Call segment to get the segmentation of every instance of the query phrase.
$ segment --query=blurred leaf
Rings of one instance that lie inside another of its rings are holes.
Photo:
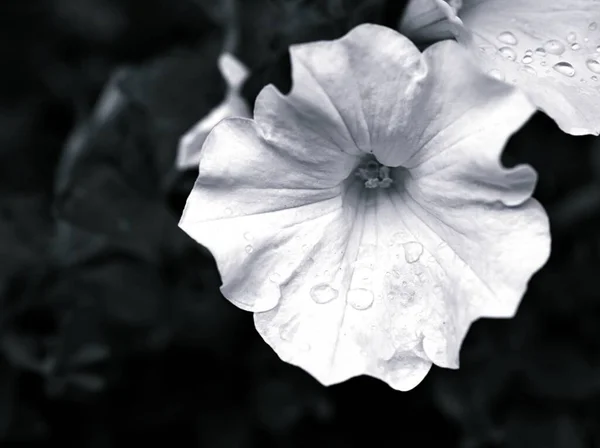
[[[75,373],[68,376],[68,381],[75,386],[86,392],[94,393],[98,393],[103,391],[106,385],[106,380],[102,377],[97,375],[84,373]]]
[[[109,358],[111,351],[109,346],[92,343],[91,344],[87,344],[82,347],[69,358],[69,364],[75,368],[81,368],[104,361]]]
[[[36,354],[37,346],[36,342],[33,338],[21,336],[13,333],[2,335],[0,343],[6,360],[13,366],[26,370],[37,372],[41,370],[41,361]]]
[[[16,392],[16,384],[17,376],[16,372],[5,360],[0,357],[0,441],[6,438],[11,427],[14,415]]]

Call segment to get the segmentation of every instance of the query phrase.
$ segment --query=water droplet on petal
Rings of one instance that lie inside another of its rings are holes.
[[[597,22],[591,22],[588,27],[589,30],[592,31],[596,30],[598,27],[598,26]]]
[[[597,81],[598,79],[598,77],[594,75],[590,78],[594,81]]]
[[[533,62],[533,58],[529,55],[527,55],[522,58],[522,62],[525,64],[529,64]]]
[[[529,49],[525,51],[524,55],[527,56],[531,56],[533,55],[533,51],[530,49]]]
[[[372,305],[374,300],[374,296],[372,292],[366,289],[360,288],[349,290],[347,294],[347,300],[350,305],[357,310],[363,310],[368,309]]]
[[[418,261],[423,252],[423,245],[418,242],[410,242],[403,245],[405,252],[405,258],[408,263],[414,263]]]
[[[564,46],[560,41],[556,40],[548,40],[544,46],[544,49],[549,53],[556,55],[560,55],[565,52],[565,48]]]
[[[592,59],[588,59],[586,62],[586,64],[589,70],[593,72],[593,73],[600,74],[600,63],[598,60]]]
[[[521,70],[525,73],[529,75],[536,76],[537,74],[536,70],[532,67],[528,65],[524,66],[523,66]]]
[[[503,47],[498,50],[501,55],[505,58],[512,61],[516,60],[517,56],[516,52],[511,48],[509,47]]]
[[[281,276],[279,273],[275,272],[269,276],[269,279],[271,282],[278,283],[281,281]]]
[[[246,253],[250,254],[250,253],[254,252],[252,251],[254,250],[252,245],[247,245],[245,248]]]
[[[516,37],[513,33],[512,33],[508,31],[500,33],[497,37],[499,41],[509,45],[515,45],[519,42],[518,41]]]
[[[310,294],[314,302],[320,304],[324,304],[329,302],[337,298],[338,294],[338,290],[325,283],[324,283],[313,286],[310,291]]]
[[[539,47],[535,50],[535,54],[541,57],[545,57],[547,54],[545,49],[541,47]]]
[[[566,42],[572,43],[576,41],[577,37],[576,33],[574,32],[570,32],[567,36],[566,40],[568,41]]]
[[[231,208],[226,208],[224,211],[225,215],[227,216],[231,216],[233,212]]]
[[[596,48],[596,52],[600,53],[600,46],[599,44]]]
[[[570,63],[562,61],[563,62],[559,62],[553,66],[553,69],[559,73],[565,76],[572,77],[574,76],[576,72],[574,68]]]
[[[572,50],[576,51],[580,49],[581,49],[581,45],[578,43],[576,42],[572,44],[571,47]]]
[[[492,77],[501,81],[504,81],[505,77],[501,70],[495,69],[493,69],[488,72],[488,75],[492,76]]]
[[[546,61],[541,61],[543,62],[540,62],[541,67],[542,66],[546,66],[547,65]]]
[[[253,241],[254,237],[253,236],[250,232],[245,232],[243,236],[244,236],[244,240],[245,239],[248,241]]]

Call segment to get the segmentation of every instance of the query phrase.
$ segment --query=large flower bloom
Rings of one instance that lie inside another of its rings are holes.
[[[286,97],[269,85],[257,97],[253,119],[233,118],[220,122],[207,137],[202,150],[197,181],[189,197],[179,226],[213,253],[222,277],[222,295],[239,307],[253,312],[257,330],[283,360],[302,367],[327,386],[364,373],[381,379],[398,390],[408,390],[420,382],[433,364],[456,369],[460,345],[471,323],[481,316],[508,317],[514,314],[531,275],[546,261],[549,253],[549,232],[546,213],[531,197],[537,174],[529,166],[502,167],[498,158],[509,136],[528,119],[535,109],[521,92],[478,71],[459,44],[451,40],[430,46],[423,54],[407,39],[391,29],[363,24],[338,40],[291,47],[293,89]]]
[[[445,2],[441,0],[412,0],[400,25],[400,31],[417,40],[432,41],[453,36],[469,50],[483,70],[495,77],[523,89],[537,106],[555,120],[562,130],[574,135],[591,134],[600,135],[600,0],[470,0]]]

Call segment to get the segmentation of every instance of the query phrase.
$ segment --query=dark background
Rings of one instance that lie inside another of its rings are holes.
[[[139,0],[1,0],[0,13],[0,446],[126,447],[159,444],[170,446],[222,448],[410,446],[443,447],[577,448],[600,447],[600,140],[563,134],[548,118],[539,113],[512,139],[504,157],[507,164],[530,162],[541,174],[536,195],[550,213],[554,240],[551,260],[533,279],[516,317],[511,320],[482,320],[474,324],[465,342],[458,372],[434,368],[424,382],[411,392],[396,392],[380,381],[362,377],[326,389],[301,370],[281,362],[254,331],[251,314],[236,309],[218,294],[220,281],[211,256],[177,228],[178,217],[196,175],[173,169],[178,137],[222,100],[226,88],[215,64],[224,43],[254,72],[243,91],[250,102],[267,82],[289,89],[289,64],[286,47],[291,43],[339,37],[359,22],[369,21],[394,26],[404,3],[384,0]]]

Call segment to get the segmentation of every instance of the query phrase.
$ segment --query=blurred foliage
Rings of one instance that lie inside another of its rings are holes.
[[[6,0],[0,4],[0,53],[4,62],[0,92],[0,446],[69,446],[102,448],[149,444],[210,447],[343,447],[398,444],[426,446],[578,448],[600,446],[600,300],[596,279],[600,266],[600,140],[589,137],[571,138],[540,113],[509,142],[505,164],[530,163],[541,173],[536,195],[550,213],[554,237],[553,258],[535,277],[516,317],[511,320],[481,320],[474,325],[465,342],[459,371],[435,369],[415,391],[400,393],[371,378],[359,378],[325,389],[304,372],[280,361],[254,331],[251,314],[236,309],[219,295],[220,280],[212,257],[177,228],[177,221],[196,174],[175,172],[174,159],[180,135],[221,101],[226,90],[215,63],[222,48],[230,50],[254,70],[243,91],[250,103],[265,84],[274,83],[284,91],[289,88],[289,44],[338,37],[360,22],[375,22],[394,27],[405,3],[391,0],[172,0],[28,0]]]

